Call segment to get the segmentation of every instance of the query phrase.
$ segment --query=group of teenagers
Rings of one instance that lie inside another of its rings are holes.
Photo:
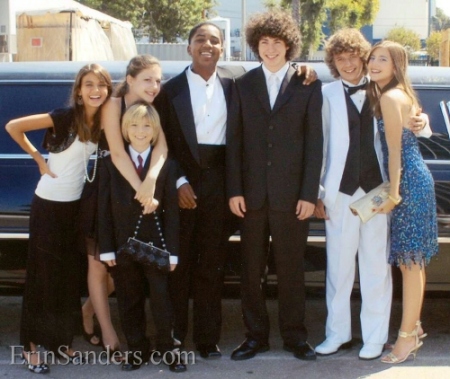
[[[352,344],[350,297],[358,261],[362,301],[361,320],[363,346],[359,353],[360,359],[379,359],[387,345],[392,293],[391,265],[399,265],[403,278],[403,313],[397,341],[380,361],[399,364],[418,351],[425,335],[420,322],[425,283],[425,267],[438,250],[434,182],[421,156],[415,134],[429,135],[430,130],[407,76],[407,53],[401,45],[385,40],[372,47],[357,29],[342,29],[330,37],[325,44],[325,62],[337,80],[323,87],[311,68],[291,63],[300,51],[300,31],[291,16],[281,10],[252,15],[246,26],[246,41],[262,65],[245,73],[241,66],[217,66],[225,45],[221,29],[211,22],[201,22],[190,31],[187,50],[193,61],[184,71],[161,86],[162,73],[158,60],[142,54],[130,60],[125,79],[114,92],[108,72],[98,64],[86,64],[76,76],[69,107],[10,121],[5,127],[15,141],[37,161],[41,176],[31,206],[29,250],[20,331],[23,358],[32,373],[47,373],[51,368],[38,352],[38,345],[77,364],[84,359],[72,348],[73,337],[82,313],[84,336],[89,343],[104,346],[111,358],[120,360],[122,371],[138,370],[153,353],[178,352],[184,348],[188,330],[189,297],[193,297],[193,344],[204,360],[222,357],[218,345],[221,332],[221,296],[227,242],[238,221],[241,234],[241,297],[243,318],[247,331],[245,340],[231,353],[231,360],[245,360],[269,350],[269,322],[261,281],[265,274],[270,238],[278,279],[279,326],[284,350],[303,360],[315,360],[317,355],[330,355]],[[307,341],[305,314],[304,258],[310,216],[325,218],[327,257],[326,288],[327,315],[325,340],[314,349]],[[125,259],[117,252],[138,226],[138,238],[171,252],[169,273]],[[365,224],[350,211],[349,205],[386,180],[391,181],[388,199],[372,208],[376,215]],[[127,354],[120,353],[120,343],[110,317],[108,297],[115,289],[121,325],[127,344]],[[89,298],[81,309],[79,285],[82,261],[87,252]],[[145,306],[148,288],[157,339],[153,347],[147,336]],[[46,128],[43,146],[49,152],[47,161],[24,133]],[[168,364],[173,372],[186,372],[186,361],[174,360]],[[94,313],[102,330],[100,334],[94,326]],[[87,169],[92,154],[94,165]]]

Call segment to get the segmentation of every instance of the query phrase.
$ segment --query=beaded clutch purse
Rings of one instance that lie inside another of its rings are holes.
[[[390,190],[390,182],[384,182],[369,192],[358,200],[350,204],[350,208],[353,214],[359,216],[362,222],[365,223],[378,213],[372,211],[373,208],[381,205],[384,201],[388,199]]]

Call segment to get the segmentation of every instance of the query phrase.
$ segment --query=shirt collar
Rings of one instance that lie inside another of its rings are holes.
[[[147,159],[151,151],[151,146],[148,147],[144,152],[140,153],[138,153],[130,144],[129,146],[129,150],[131,158],[132,158],[133,162],[138,163],[138,156],[139,154],[142,158],[144,163]]]
[[[262,68],[266,79],[266,81],[268,81],[270,76],[274,74],[275,75],[278,77],[279,81],[281,84],[290,66],[290,62],[288,61],[276,72],[272,72],[267,69],[264,64],[262,64]]]
[[[192,70],[192,66],[190,65],[186,71],[187,79],[195,83],[203,85],[206,84],[210,84],[214,82],[217,76],[217,70],[214,71],[210,78],[206,81],[198,74],[193,71]]]
[[[343,83],[347,85],[348,87],[352,87],[361,85],[365,83],[368,83],[369,80],[367,76],[363,76],[359,82],[359,83],[355,85],[343,79],[341,79]]]

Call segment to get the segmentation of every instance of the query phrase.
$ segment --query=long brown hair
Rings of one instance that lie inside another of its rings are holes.
[[[134,78],[144,70],[149,68],[154,65],[160,66],[160,63],[158,59],[150,55],[137,55],[131,59],[127,66],[125,79],[117,86],[114,92],[114,97],[122,97],[129,92],[129,88],[126,77],[129,75]]]
[[[93,63],[94,64],[87,64],[81,68],[76,77],[72,90],[70,103],[74,110],[74,117],[73,126],[81,142],[91,141],[95,143],[99,142],[101,131],[101,113],[100,111],[101,105],[95,114],[92,128],[89,128],[85,121],[85,109],[83,103],[79,104],[79,93],[81,89],[82,81],[85,76],[91,73],[95,74],[99,80],[105,82],[107,86],[108,94],[103,104],[108,100],[112,93],[113,88],[110,74],[101,65]]]
[[[395,87],[399,84],[417,109],[420,107],[418,99],[416,94],[407,75],[408,57],[405,48],[401,45],[395,42],[387,40],[384,40],[374,45],[369,53],[368,63],[374,51],[379,48],[384,48],[388,51],[393,63],[394,69],[394,76],[390,82],[382,89],[374,82],[371,80],[368,93],[369,98],[374,114],[377,118],[381,118],[381,108],[379,100],[382,94]]]

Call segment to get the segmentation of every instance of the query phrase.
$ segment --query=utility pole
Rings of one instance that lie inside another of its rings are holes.
[[[241,34],[240,32],[241,40],[241,60],[245,61],[246,59],[246,44],[245,33],[246,13],[246,0],[241,0],[241,7],[242,5],[241,13],[242,17],[241,28]]]
[[[300,0],[292,0],[292,5],[291,3],[292,9],[292,16],[298,25],[300,24]]]

